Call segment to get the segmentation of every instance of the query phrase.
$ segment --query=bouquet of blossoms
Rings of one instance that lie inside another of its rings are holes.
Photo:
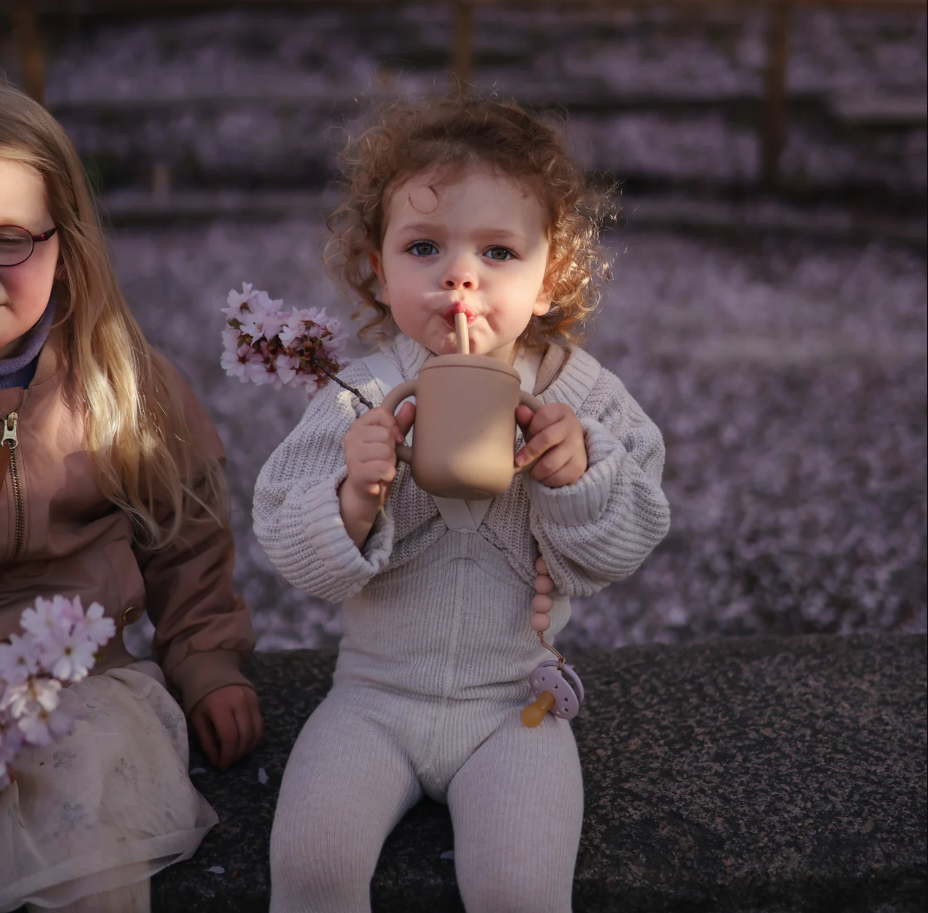
[[[338,359],[343,340],[340,321],[328,317],[325,311],[314,308],[282,310],[283,300],[271,300],[266,292],[253,289],[251,284],[243,283],[242,292],[230,291],[227,299],[228,307],[223,309],[227,324],[222,333],[224,349],[220,363],[229,376],[238,376],[242,382],[252,381],[257,384],[268,384],[277,389],[287,385],[305,388],[309,397],[330,378],[345,388],[336,375],[341,366]]]
[[[50,600],[38,598],[34,608],[26,608],[21,617],[22,635],[12,634],[8,643],[0,643],[0,791],[10,784],[8,767],[25,745],[43,746],[70,733],[78,714],[61,701],[63,687],[86,677],[96,661],[99,650],[115,634],[115,624],[111,618],[104,617],[102,606],[94,602],[85,612],[78,596],[71,600],[60,595]]]

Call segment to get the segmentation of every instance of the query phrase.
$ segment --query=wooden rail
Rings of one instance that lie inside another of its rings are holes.
[[[787,117],[786,82],[791,12],[793,8],[812,7],[846,10],[855,9],[906,11],[923,14],[928,6],[928,0],[439,0],[449,7],[452,20],[449,68],[458,86],[464,88],[472,83],[474,68],[474,12],[480,7],[503,6],[514,8],[610,8],[658,5],[691,8],[765,8],[767,16],[767,53],[765,73],[765,110],[762,133],[761,179],[768,187],[777,184],[780,157],[785,141]],[[69,12],[84,14],[96,11],[145,14],[175,9],[189,11],[229,8],[298,8],[355,5],[401,5],[409,0],[239,0],[0,0],[0,13],[6,12],[9,16],[25,89],[33,98],[45,102],[45,59],[42,17]]]

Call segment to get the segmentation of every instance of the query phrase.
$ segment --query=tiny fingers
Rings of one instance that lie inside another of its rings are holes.
[[[220,757],[219,748],[214,728],[210,719],[201,709],[190,716],[201,746],[211,763],[218,768]]]
[[[398,428],[397,444],[405,441],[405,434],[408,433],[414,422],[415,418],[415,404],[408,402],[403,404],[395,417],[395,422]]]
[[[255,736],[252,718],[246,707],[238,707],[233,709],[233,714],[237,728],[237,739],[235,759],[249,752],[255,743]]]
[[[577,481],[587,469],[587,458],[582,425],[574,412],[566,404],[552,403],[542,407],[535,415],[526,431],[528,441],[516,456],[516,465],[521,468],[536,460],[530,471],[532,478],[548,487],[561,487]]]
[[[531,408],[525,405],[519,405],[515,413],[517,422],[524,433],[527,434],[529,428],[534,418],[535,414]]]
[[[256,694],[253,692],[245,698],[253,721],[253,742],[250,750],[252,750],[261,742],[264,737],[264,727],[263,718],[261,714],[258,699]]]
[[[571,484],[579,479],[586,470],[586,456],[571,452],[567,447],[558,446],[547,454],[531,471],[532,477],[547,487],[556,488]]]
[[[356,420],[344,438],[343,447],[350,485],[359,497],[375,500],[382,498],[385,486],[389,486],[396,477],[396,445],[403,441],[403,435],[393,416],[381,409],[368,413]],[[403,418],[409,418],[406,412]]]
[[[240,756],[241,752],[240,748],[241,738],[237,719],[233,710],[215,720],[216,731],[219,743],[219,761],[217,765],[220,770],[225,770]]]
[[[547,450],[531,469],[532,478],[542,482],[555,475],[570,463],[572,456],[569,449],[560,444],[556,444],[551,449]]]
[[[524,434],[526,438],[526,445],[517,453],[516,464],[521,467],[541,457],[564,440],[569,430],[562,417],[564,405],[557,403],[544,406],[533,417],[527,427],[522,424]],[[529,413],[528,407],[519,407]]]

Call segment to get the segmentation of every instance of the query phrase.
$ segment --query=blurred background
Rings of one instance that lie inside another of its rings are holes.
[[[575,605],[574,620],[558,641],[566,649],[726,636],[926,630],[926,5],[924,0],[593,2],[351,2],[203,0],[41,2],[0,0],[0,64],[8,79],[43,100],[72,136],[98,192],[121,284],[145,331],[181,367],[212,413],[227,448],[241,589],[252,607],[261,648],[334,645],[338,637],[337,611],[290,588],[267,562],[250,529],[251,492],[260,466],[302,415],[304,396],[241,384],[219,369],[224,298],[245,280],[294,306],[317,306],[348,315],[319,262],[338,151],[379,99],[447,91],[460,83],[520,101],[567,127],[573,152],[588,169],[618,182],[621,220],[605,237],[615,268],[587,348],[620,377],[665,434],[672,532],[635,576]],[[140,652],[147,636],[144,622],[133,635]]]

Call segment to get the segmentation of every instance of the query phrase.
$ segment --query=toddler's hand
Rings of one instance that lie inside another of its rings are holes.
[[[342,441],[348,472],[344,485],[348,485],[359,498],[380,499],[382,485],[390,486],[396,474],[396,445],[403,442],[414,418],[414,405],[407,403],[400,410],[396,417],[382,408],[370,410],[355,420]]]
[[[190,721],[194,727],[202,747],[213,765],[223,770],[253,750],[263,736],[263,724],[255,691],[243,685],[230,685],[207,694],[190,711]]]
[[[344,437],[343,446],[348,474],[338,491],[342,517],[350,537],[360,548],[369,533],[378,509],[385,499],[396,476],[396,445],[403,441],[414,420],[415,406],[406,402],[395,416],[382,408],[370,410],[355,420]]]
[[[528,442],[516,455],[516,465],[521,466],[540,457],[529,473],[532,477],[546,486],[554,488],[568,485],[578,480],[587,469],[587,460],[583,428],[577,416],[570,407],[562,403],[550,403],[543,405],[536,414],[527,406],[519,406],[516,411],[516,418]]]

